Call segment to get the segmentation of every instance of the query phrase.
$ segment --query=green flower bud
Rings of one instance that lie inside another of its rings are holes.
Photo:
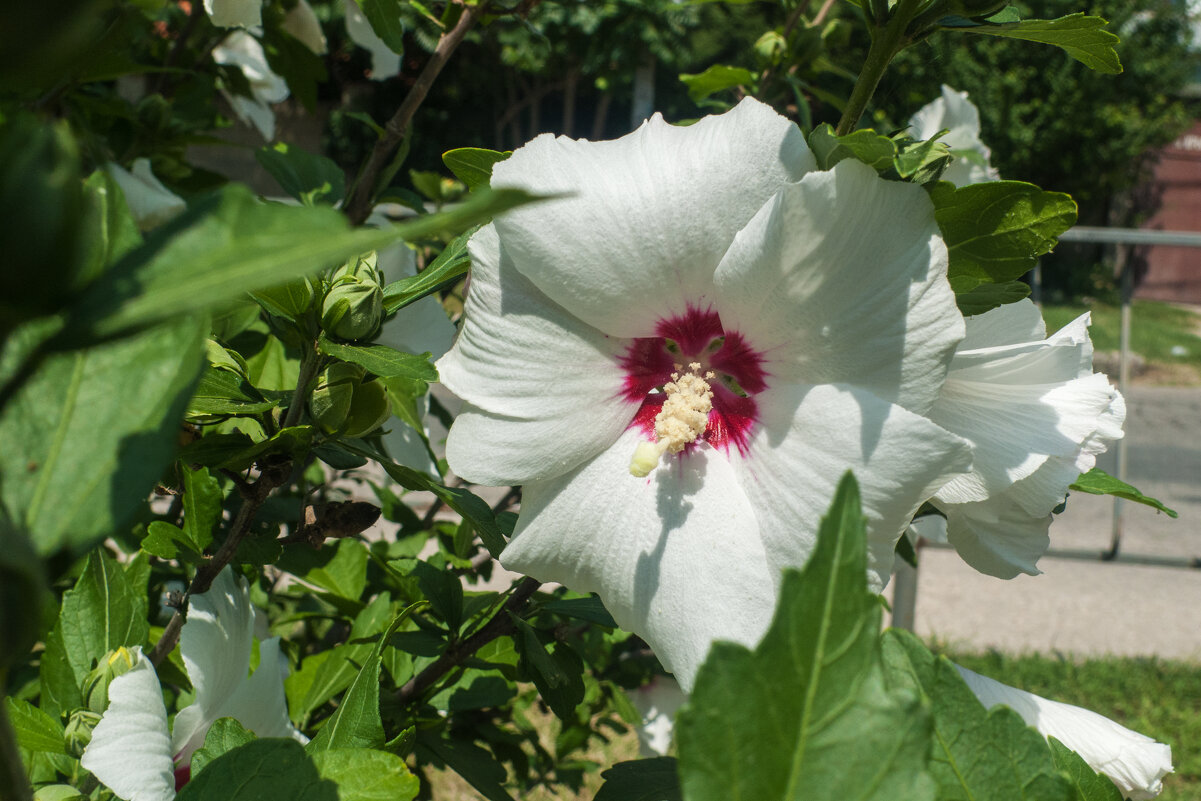
[[[109,652],[89,674],[84,680],[83,693],[87,708],[98,715],[103,714],[108,703],[108,688],[112,680],[133,668],[134,657],[125,647],[119,647],[115,651]]]
[[[79,758],[91,740],[93,730],[100,720],[101,715],[90,710],[79,709],[72,712],[65,729],[64,740],[67,751],[69,755]]]
[[[362,381],[366,374],[362,368],[348,363],[336,363],[322,373],[317,387],[310,398],[309,409],[314,419],[324,432],[349,437],[360,437],[381,425],[390,415],[391,411],[385,388],[378,380]]]
[[[378,329],[383,313],[383,297],[382,282],[376,267],[376,253],[372,252],[366,256],[353,259],[336,273],[322,306],[322,328],[328,333],[343,339],[350,340],[368,338]]]
[[[344,424],[343,436],[353,438],[364,436],[382,425],[391,415],[391,410],[385,387],[380,381],[375,380],[359,384],[355,389],[351,407]]]
[[[309,406],[310,414],[321,429],[327,433],[335,433],[342,429],[350,412],[355,390],[365,374],[363,368],[347,363],[340,362],[332,365],[322,372],[316,388],[310,397]]]

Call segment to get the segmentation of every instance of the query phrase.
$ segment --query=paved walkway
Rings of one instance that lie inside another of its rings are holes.
[[[952,552],[924,549],[919,573],[916,628],[919,635],[938,637],[957,647],[1087,655],[1153,655],[1201,662],[1201,571],[1116,563],[1087,562],[1046,557],[1039,563],[1044,575],[1003,581],[976,573]],[[1128,481],[1180,513],[1176,521],[1145,506],[1124,504],[1122,553],[1172,557],[1201,557],[1201,388],[1134,387],[1128,394]],[[1051,529],[1052,548],[1104,550],[1109,547],[1113,504],[1110,498],[1074,495]],[[1114,473],[1114,457],[1107,453],[1098,466]]]

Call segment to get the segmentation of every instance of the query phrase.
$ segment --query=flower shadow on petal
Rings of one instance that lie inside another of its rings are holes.
[[[661,522],[661,530],[654,550],[639,555],[635,576],[636,593],[635,604],[644,608],[649,606],[659,587],[659,570],[670,533],[686,526],[688,516],[695,506],[686,498],[699,492],[704,484],[706,462],[700,459],[680,458],[671,466],[655,470],[656,506]]]

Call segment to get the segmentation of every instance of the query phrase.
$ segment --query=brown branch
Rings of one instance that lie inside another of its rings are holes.
[[[430,665],[403,685],[396,693],[394,697],[397,702],[404,704],[418,697],[444,676],[488,643],[514,630],[513,620],[510,614],[519,611],[541,585],[537,580],[525,577],[516,587],[512,594],[499,611],[481,628],[461,643],[451,645]]]
[[[266,467],[257,481],[245,491],[243,504],[231,524],[229,533],[215,555],[199,567],[182,601],[183,604],[192,596],[207,591],[219,573],[232,559],[239,545],[249,531],[255,516],[272,491],[286,483],[291,475],[291,461]],[[184,621],[184,613],[182,608],[175,612],[149,655],[149,660],[157,667],[176,646]]]
[[[390,161],[394,152],[406,135],[416,113],[445,64],[487,4],[483,2],[475,6],[464,6],[458,21],[452,29],[441,36],[435,49],[396,113],[386,124],[384,133],[377,142],[349,196],[345,213],[353,225],[361,225],[370,214],[377,188],[376,184],[380,175]]]

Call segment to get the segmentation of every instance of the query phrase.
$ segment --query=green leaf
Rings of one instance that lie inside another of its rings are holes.
[[[442,159],[447,168],[470,190],[474,190],[478,187],[489,187],[494,165],[505,160],[511,155],[511,151],[500,152],[486,149],[469,147],[453,149],[442,154]]]
[[[1076,204],[1068,195],[1044,191],[1033,185],[1014,181],[995,181],[955,188],[949,183],[939,183],[929,191],[935,207],[935,216],[950,255],[948,275],[957,292],[969,290],[982,283],[1001,283],[1018,279],[1033,267],[1038,257],[1048,253],[1056,243],[1059,236],[1076,222]]]
[[[409,770],[402,758],[384,751],[363,749],[337,749],[320,752],[312,756],[320,777],[337,783],[340,801],[412,801],[419,792],[420,782]]]
[[[488,801],[514,801],[511,795],[507,793],[503,786],[507,779],[507,772],[503,764],[490,753],[469,740],[448,735],[422,731],[419,735],[417,750],[419,762],[442,762],[470,784]]]
[[[142,244],[142,237],[129,211],[120,188],[105,170],[97,170],[84,183],[83,240],[85,244],[84,260],[80,268],[80,285],[98,277],[104,270],[130,251]]]
[[[981,24],[958,28],[967,32],[1002,37],[1013,38],[1057,46],[1091,69],[1108,74],[1117,74],[1123,71],[1115,46],[1120,38],[1104,29],[1108,22],[1102,18],[1078,12],[1055,20],[1028,20],[1005,24]]]
[[[205,467],[194,470],[181,467],[184,476],[183,499],[184,525],[182,529],[195,550],[200,554],[212,541],[212,533],[214,526],[221,520],[224,497],[217,479],[211,476]]]
[[[84,705],[81,689],[83,677],[77,676],[68,657],[66,647],[63,641],[61,623],[58,623],[46,637],[39,672],[40,706],[47,712],[61,715]]]
[[[438,380],[437,372],[430,360],[430,354],[416,355],[402,352],[382,344],[355,345],[336,342],[322,333],[317,343],[320,352],[363,367],[373,374],[385,378],[398,377],[433,382]]]
[[[1136,488],[1112,476],[1097,468],[1093,468],[1086,473],[1080,475],[1076,482],[1069,486],[1069,490],[1099,495],[1110,495],[1152,507],[1167,514],[1170,518],[1177,518],[1178,514],[1175,510],[1168,508],[1158,500],[1144,495]]]
[[[203,772],[184,786],[177,797],[177,801],[262,801],[266,799],[288,799],[292,801],[338,801],[339,797],[336,784],[320,777],[312,760],[299,743],[290,739],[264,739],[252,741],[221,755],[208,764]]]
[[[755,74],[744,68],[718,64],[709,67],[700,74],[680,74],[678,79],[687,86],[690,99],[694,102],[698,102],[717,92],[740,86],[754,87],[756,80]]]
[[[457,237],[447,245],[435,260],[417,275],[388,284],[384,289],[383,303],[386,311],[391,312],[402,308],[466,274],[470,263],[467,247],[470,238],[479,228],[473,228]]]
[[[511,615],[520,636],[515,639],[523,670],[529,674],[538,689],[541,696],[560,720],[574,723],[576,707],[583,701],[585,691],[583,676],[585,669],[579,655],[567,644],[537,631],[523,620]]]
[[[425,474],[394,462],[376,451],[359,443],[344,443],[351,451],[378,462],[388,475],[405,489],[431,492],[449,507],[471,522],[480,536],[485,546],[494,557],[498,557],[506,544],[505,538],[497,524],[497,519],[487,502],[465,489],[447,487],[436,482]]]
[[[309,753],[346,748],[378,748],[384,745],[385,737],[379,707],[381,653],[391,636],[417,607],[424,605],[423,601],[409,606],[396,617],[382,635],[343,697],[337,709],[313,740],[306,747]]]
[[[300,148],[281,142],[258,149],[255,154],[257,162],[272,175],[284,191],[307,206],[318,203],[332,203],[342,199],[345,191],[345,177],[340,167],[328,158],[310,153]]]
[[[189,539],[180,528],[164,521],[157,520],[151,522],[147,527],[147,535],[142,539],[140,546],[143,551],[161,559],[174,559],[178,556],[180,546],[190,549],[199,554]]]
[[[255,740],[255,735],[243,727],[239,721],[231,717],[223,717],[213,722],[205,736],[203,746],[192,754],[190,765],[192,779],[196,778],[209,763],[233,749]]]
[[[351,229],[342,214],[329,207],[308,208],[261,203],[245,186],[230,184],[220,192],[193,202],[188,212],[154,232],[143,246],[134,250],[86,290],[58,338],[60,345],[120,335],[156,322],[222,305],[249,291],[266,288],[402,239],[413,240],[458,233],[500,212],[537,198],[521,190],[483,190],[449,211],[382,228]]]
[[[1109,778],[1094,771],[1083,758],[1053,737],[1048,737],[1054,763],[1061,773],[1067,776],[1072,783],[1075,794],[1073,801],[1123,801],[1123,795],[1119,789]]]
[[[1045,740],[1014,712],[1004,706],[987,711],[945,657],[936,657],[913,635],[900,629],[885,632],[883,649],[890,685],[918,692],[930,703],[934,722],[934,744],[929,768],[939,786],[939,798],[963,798],[978,801],[1072,801],[1071,786],[1056,770]]]
[[[819,169],[824,170],[831,168],[840,161],[847,158],[855,158],[879,171],[890,169],[897,154],[896,144],[887,137],[881,135],[870,129],[861,129],[844,136],[836,136],[830,124],[823,124],[812,131],[809,137],[809,143],[817,162]]]
[[[588,597],[560,599],[550,601],[542,605],[542,610],[595,623],[610,628],[618,628],[611,615],[604,606],[599,597],[593,595]]]
[[[601,774],[605,781],[593,801],[682,801],[676,758],[661,757],[617,763]]]
[[[61,612],[56,628],[60,631],[67,659],[76,678],[77,686],[82,686],[84,679],[97,662],[110,652],[120,647],[138,646],[146,643],[149,636],[146,597],[131,585],[122,567],[101,549],[96,549],[89,556],[85,567],[73,589],[64,593]]]
[[[333,558],[324,565],[308,572],[303,578],[343,598],[358,602],[366,586],[368,556],[366,546],[356,539],[343,539],[338,541]]]
[[[28,751],[61,754],[67,754],[64,739],[64,730],[62,724],[48,713],[24,701],[7,696],[5,700],[9,722],[16,734],[18,746]]]
[[[276,407],[282,402],[282,398],[268,399],[247,381],[232,371],[209,365],[202,373],[192,398],[187,405],[188,415],[254,415]]]
[[[914,142],[902,148],[893,161],[893,167],[901,178],[923,185],[936,181],[954,157],[946,145],[936,140]]]
[[[925,767],[930,735],[929,716],[913,693],[886,689],[879,646],[880,604],[866,586],[866,535],[856,482],[849,473],[841,480],[832,505],[819,529],[816,547],[803,571],[785,571],[775,617],[761,643],[753,652],[733,643],[716,642],[698,673],[690,704],[679,712],[676,728],[681,784],[688,801],[727,801],[732,798],[784,801],[934,799],[933,782]]]
[[[429,601],[431,607],[447,624],[450,631],[457,633],[463,622],[463,588],[458,575],[447,569],[440,569],[424,561],[417,561],[412,572],[417,578],[422,595]]]
[[[44,785],[36,789],[33,797],[35,801],[86,801],[87,797],[75,788],[73,786],[61,784],[56,784],[52,785]]]
[[[31,533],[36,549],[45,556],[67,545],[78,551],[119,530],[137,511],[174,454],[178,423],[201,365],[202,330],[196,320],[184,319],[127,339],[79,351],[51,355],[5,407],[0,420],[0,473],[4,478],[0,490],[5,506],[23,515],[22,526]]]
[[[1020,281],[1008,281],[997,283],[984,282],[979,284],[976,279],[962,277],[951,281],[952,288],[956,293],[956,302],[961,314],[968,316],[981,314],[999,306],[1019,301],[1029,296],[1030,286]]]
[[[397,0],[361,0],[360,6],[372,29],[381,40],[397,55],[403,55],[405,50],[404,41],[404,27],[401,18],[401,3]]]

